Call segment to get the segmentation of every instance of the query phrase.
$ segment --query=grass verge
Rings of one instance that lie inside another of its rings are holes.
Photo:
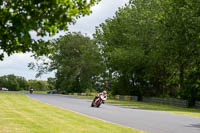
[[[180,114],[188,116],[196,117],[200,117],[200,111],[199,109],[191,108],[187,108],[175,106],[162,104],[149,103],[141,102],[128,101],[114,100],[108,100],[108,103],[110,103],[118,105],[127,106],[136,108],[149,110],[162,111],[178,114]]]
[[[33,93],[38,94],[47,94],[47,91],[33,91]],[[24,93],[31,93],[28,91],[19,91],[17,92]]]
[[[119,100],[109,99],[105,102],[114,104],[116,105],[125,106],[141,109],[152,110],[159,111],[163,111],[172,113],[185,115],[188,116],[196,117],[200,117],[200,109],[191,108],[187,108],[175,106],[162,104],[150,103],[141,102],[131,101]],[[92,96],[77,96],[80,98],[86,98],[91,99],[94,97]]]
[[[144,133],[144,132],[130,128],[128,128],[110,123],[95,119],[82,115],[54,106],[42,103],[38,101],[32,99],[22,94],[17,93],[19,94],[4,92],[0,92],[0,133]]]

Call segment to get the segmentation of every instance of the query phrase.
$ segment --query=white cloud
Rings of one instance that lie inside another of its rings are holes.
[[[74,25],[69,26],[69,30],[72,31],[81,31],[83,33],[87,33],[90,37],[95,31],[95,27],[102,23],[108,18],[112,18],[115,14],[115,13],[118,9],[118,8],[123,6],[130,0],[103,0],[97,5],[93,7],[92,8],[93,13],[88,16],[83,17],[77,20],[76,24]]]
[[[72,31],[76,32],[80,31],[83,33],[87,33],[90,37],[95,31],[95,26],[97,26],[101,23],[105,21],[105,19],[110,18],[112,18],[119,7],[125,6],[123,5],[129,1],[130,0],[102,0],[100,3],[92,8],[93,13],[89,16],[81,17],[83,18],[78,19],[76,24],[74,25],[70,25],[69,27],[69,31],[74,32]],[[27,79],[35,79],[35,76],[36,72],[31,70],[27,67],[30,62],[34,61],[34,58],[31,57],[31,53],[21,54],[23,53],[19,54],[15,54],[9,57],[5,57],[4,60],[5,61],[0,61],[0,76],[10,74],[14,74],[18,76],[22,76],[26,78]],[[49,73],[51,74],[43,75],[41,79],[45,80],[49,77],[54,77],[54,73]],[[61,32],[53,37],[53,38],[57,38],[61,35],[63,35],[66,33],[62,31]],[[32,38],[34,38],[34,39],[38,38],[34,32],[31,32]],[[50,39],[49,37],[45,37],[42,39],[46,40]]]
[[[33,54],[29,53],[23,54],[24,53],[20,53],[18,54],[13,54],[12,56],[8,57],[6,56],[4,59],[4,61],[0,61],[0,76],[10,74],[14,74],[18,76],[22,76],[26,78],[27,79],[35,79],[35,76],[36,72],[32,70],[31,70],[27,67],[28,65],[28,63],[33,62],[35,61],[33,57],[30,56]],[[49,77],[54,77],[54,73],[50,73],[52,74],[43,75],[41,79],[46,80],[48,76]]]

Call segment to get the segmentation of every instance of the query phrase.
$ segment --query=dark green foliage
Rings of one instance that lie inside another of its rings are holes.
[[[200,68],[199,64],[196,63],[200,57],[200,39],[199,35],[200,31],[200,13],[200,2],[197,0],[140,0],[130,0],[130,4],[118,10],[113,18],[108,19],[97,28],[94,37],[97,43],[102,45],[103,56],[106,60],[106,66],[110,73],[113,73],[112,78],[112,88],[113,94],[134,95],[138,95],[142,100],[142,96],[174,97],[180,97],[180,91],[185,90],[183,91],[188,97],[184,97],[190,101],[189,97],[196,97],[192,93],[198,94],[200,89],[194,89],[194,86],[198,86],[198,81],[192,71],[196,68]],[[184,83],[187,87],[183,87]]]
[[[98,27],[94,36],[97,42],[103,45],[104,56],[106,60],[107,66],[111,73],[117,73],[117,80],[113,81],[114,85],[112,88],[119,88],[118,91],[113,90],[114,94],[116,93],[123,94],[131,94],[144,95],[144,89],[146,89],[151,85],[149,80],[151,75],[147,74],[149,72],[150,66],[152,62],[151,58],[149,57],[152,53],[152,49],[154,49],[156,44],[154,44],[157,39],[156,27],[157,21],[154,15],[159,12],[157,9],[159,5],[151,5],[151,2],[147,1],[135,1],[134,5],[129,5],[125,7],[120,9],[112,19],[108,19],[105,23],[103,23]],[[153,13],[148,13],[144,10],[148,10],[151,9]],[[155,9],[153,9],[149,6],[155,6]],[[135,89],[139,87],[141,89]],[[137,8],[134,7],[137,6]]]
[[[29,80],[28,83],[29,83],[29,87],[33,88],[35,92],[36,91],[46,91],[50,89],[49,87],[48,89],[49,85],[47,81],[37,80]]]
[[[56,78],[53,78],[49,77],[47,81],[49,86],[47,87],[52,90],[56,88]]]
[[[20,90],[28,90],[29,86],[29,84],[27,80],[23,77],[17,77],[17,81],[19,85]]]
[[[91,13],[90,8],[100,0],[78,0],[80,1],[74,0],[39,0],[41,1],[35,0],[1,0],[0,3],[0,49],[4,52],[10,55],[16,52],[26,52],[30,51],[34,52],[39,55],[48,54],[51,50],[48,42],[45,42],[41,40],[35,40],[31,38],[30,31],[36,31],[37,35],[42,37],[47,35],[52,36],[60,30],[67,30],[69,23],[74,23],[76,18],[78,18],[81,16],[87,15]],[[3,53],[0,53],[0,59],[3,59]]]
[[[78,33],[70,33],[65,36],[60,38],[53,43],[53,47],[57,50],[49,57],[52,62],[49,70],[57,70],[56,77],[56,87],[67,92],[82,92],[86,91],[86,88],[94,88],[97,81],[106,88],[111,88],[112,94],[133,95],[138,95],[141,101],[143,96],[170,97],[187,99],[192,107],[199,98],[199,70],[200,66],[199,62],[200,54],[200,4],[199,0],[130,0],[129,4],[119,9],[113,18],[108,19],[97,27],[94,36],[94,41]]]
[[[26,80],[22,77],[17,76],[13,75],[8,75],[0,77],[0,87],[4,87],[9,89],[9,91],[15,91],[24,90],[28,88],[28,84]]]
[[[195,70],[190,73],[187,78],[184,82],[184,86],[180,93],[180,94],[183,99],[187,99],[189,103],[190,108],[191,107],[195,106],[195,103],[197,100],[200,101],[200,73],[199,69],[197,70]]]
[[[12,74],[13,75],[9,75],[1,76],[0,79],[0,88],[8,88],[9,91],[14,91],[29,90],[29,89],[31,86],[34,90],[39,91],[45,91],[51,89],[52,85],[52,84],[50,85],[47,81],[35,80],[31,80],[27,81],[24,77],[18,76],[16,76]]]
[[[101,58],[98,47],[89,37],[85,36],[80,33],[68,33],[54,42],[55,50],[54,54],[50,55],[49,57],[52,62],[49,68],[49,70],[56,70],[56,87],[59,91],[63,92],[84,92],[87,90],[89,90],[94,87],[96,82],[96,77],[101,73],[99,72],[103,69],[103,65],[101,59]]]

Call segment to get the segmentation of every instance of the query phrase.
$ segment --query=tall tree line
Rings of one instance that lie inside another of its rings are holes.
[[[107,68],[113,73],[117,73],[117,80],[113,80],[112,85],[114,95],[115,94],[128,94],[141,96],[147,96],[180,97],[189,100],[191,105],[193,104],[196,99],[200,100],[199,78],[198,73],[199,73],[200,41],[200,7],[200,2],[196,0],[130,0],[129,4],[118,10],[113,18],[108,19],[97,28],[94,36],[97,43],[103,45],[104,56],[107,64]]]
[[[64,36],[56,40],[51,43],[54,48],[54,53],[49,55],[50,63],[44,63],[41,69],[49,71],[56,70],[56,88],[61,91],[70,92],[82,92],[95,90],[98,88],[106,88],[111,90],[112,94],[131,95],[138,95],[141,101],[143,96],[170,97],[187,99],[192,107],[196,100],[200,100],[200,25],[200,2],[197,0],[130,0],[128,4],[118,10],[113,17],[108,19],[97,27],[92,39],[80,33],[68,33]]]
[[[51,71],[56,70],[56,87],[58,91],[63,92],[83,92],[87,91],[89,92],[94,91],[94,88],[98,87],[98,82],[97,82],[99,79],[103,69],[104,69],[104,65],[101,58],[102,58],[98,47],[94,42],[94,41],[87,36],[80,33],[75,33],[77,32],[71,33],[70,32],[63,36],[58,39],[53,41],[52,44],[54,46],[55,50],[53,54],[49,55],[50,63],[44,63],[42,68],[43,70],[40,72],[46,71],[46,69],[48,69],[47,71]]]
[[[48,81],[38,80],[26,80],[24,77],[20,76],[16,76],[12,74],[11,75],[7,75],[3,76],[0,77],[0,88],[6,88],[10,91],[16,91],[29,90],[30,86],[31,87],[36,91],[44,91],[51,90],[55,89],[55,78],[48,78]]]

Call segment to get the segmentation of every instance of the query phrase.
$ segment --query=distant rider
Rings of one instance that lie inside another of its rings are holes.
[[[29,90],[31,94],[33,93],[33,89],[32,86]]]

